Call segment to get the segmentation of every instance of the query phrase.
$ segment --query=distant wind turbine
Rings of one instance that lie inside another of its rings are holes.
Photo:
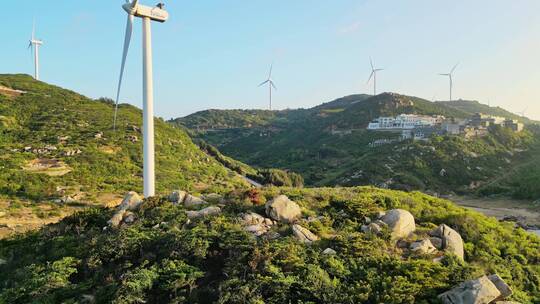
[[[266,80],[259,85],[259,87],[264,86],[262,85],[268,84],[269,90],[269,109],[272,110],[272,89],[277,90],[277,89],[272,79],[272,75],[273,65],[272,63],[270,69],[269,74],[267,80]]]
[[[35,38],[35,21],[34,21],[31,38],[29,42],[28,49],[33,48],[34,66],[35,69],[34,74],[34,78],[39,81],[39,48],[42,44],[43,46],[43,41]]]
[[[442,73],[438,75],[445,76],[449,77],[449,91],[450,97],[449,101],[452,101],[452,97],[453,83],[453,74],[459,63],[453,67],[449,73]]]
[[[150,197],[155,195],[155,172],[154,127],[153,94],[153,81],[152,74],[153,70],[152,61],[151,28],[151,21],[165,22],[168,18],[168,13],[163,8],[162,2],[155,7],[139,5],[137,0],[127,1],[122,7],[128,13],[122,60],[115,107],[113,129],[116,130],[116,119],[117,115],[119,98],[126,60],[128,52],[133,29],[134,17],[143,18],[143,123],[143,189],[145,197]]]
[[[527,107],[522,111],[517,113],[521,115],[520,116],[525,118],[526,117],[525,114],[528,109],[528,107]]]
[[[372,59],[370,57],[371,72],[370,76],[367,82],[368,84],[373,77],[373,83],[374,97],[376,94],[376,80],[377,72],[385,70],[383,69],[376,69],[374,66]]]

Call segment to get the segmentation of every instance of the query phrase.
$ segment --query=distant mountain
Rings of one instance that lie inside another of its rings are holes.
[[[507,169],[525,161],[515,151],[528,151],[540,137],[532,132],[513,133],[501,129],[484,138],[469,141],[459,137],[442,137],[430,142],[398,142],[372,148],[368,145],[377,140],[394,140],[398,136],[394,133],[368,132],[366,128],[369,122],[380,116],[393,116],[405,113],[412,114],[441,115],[462,120],[485,108],[472,102],[431,102],[420,98],[391,93],[384,93],[376,96],[351,95],[308,109],[277,111],[272,115],[265,111],[213,111],[211,121],[204,111],[173,121],[186,127],[195,138],[201,139],[215,146],[223,153],[253,166],[274,167],[291,170],[302,174],[307,184],[312,186],[353,185],[375,185],[400,189],[442,192],[454,191],[465,193],[475,192],[492,178],[504,173]],[[261,123],[242,127],[235,123],[235,129],[219,129],[214,126],[231,125],[225,118],[233,115],[241,115],[234,121],[265,121]],[[505,110],[490,113],[505,116]],[[529,196],[536,198],[538,192],[532,191]],[[204,124],[192,123],[204,120]]]

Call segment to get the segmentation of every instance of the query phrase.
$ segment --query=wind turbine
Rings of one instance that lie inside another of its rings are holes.
[[[453,74],[459,63],[453,67],[449,73],[442,73],[438,75],[445,76],[449,77],[449,91],[450,97],[449,101],[452,101],[452,97],[453,83]]]
[[[517,113],[521,115],[521,117],[526,118],[525,114],[528,109],[528,107],[527,107],[522,111]]]
[[[35,22],[34,22],[32,31],[32,35],[30,40],[29,42],[28,49],[33,48],[34,64],[35,71],[34,72],[34,78],[39,81],[39,48],[42,44],[43,46],[43,41],[35,38]]]
[[[125,65],[128,52],[133,29],[134,17],[142,18],[143,28],[142,35],[143,33],[143,171],[144,197],[150,197],[155,195],[155,173],[154,130],[153,91],[153,80],[152,75],[153,71],[152,60],[151,31],[151,21],[165,22],[169,17],[168,12],[163,9],[164,5],[160,3],[155,7],[151,7],[138,4],[139,0],[127,1],[122,7],[128,13],[121,67],[116,100],[114,116],[113,129],[116,130],[116,121],[118,109],[118,105]]]
[[[384,70],[385,69],[377,69],[374,67],[372,59],[370,57],[370,63],[372,71],[368,80],[367,82],[368,84],[373,77],[373,81],[374,97],[376,94],[376,78],[377,72]]]
[[[272,110],[272,89],[277,90],[277,89],[272,79],[272,75],[273,65],[272,63],[271,65],[268,78],[263,82],[259,85],[259,87],[264,86],[262,85],[268,84],[269,90],[269,109]]]

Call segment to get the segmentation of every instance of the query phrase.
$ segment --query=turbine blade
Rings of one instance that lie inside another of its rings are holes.
[[[271,81],[269,80],[267,80],[263,82],[258,86],[260,87],[269,82]]]
[[[374,69],[374,67],[373,62],[371,56],[370,59],[370,64],[373,71]]]
[[[275,86],[273,81],[270,81],[270,85],[275,89],[273,90],[277,90],[277,87]]]
[[[35,17],[33,21],[32,34],[32,40],[36,39],[35,38]]]
[[[366,83],[367,85],[369,83],[375,73],[375,71],[372,71],[372,72],[369,77]]]
[[[449,74],[452,74],[459,64],[458,62],[452,69]]]
[[[133,0],[132,5],[133,8],[137,6],[138,4],[138,0]]]
[[[116,130],[116,124],[118,108],[119,99],[122,83],[125,65],[129,49],[133,28],[134,16],[128,13],[126,28],[124,45],[122,58],[120,74],[119,79],[116,98],[113,125],[113,129]]]
[[[271,79],[273,67],[273,62],[272,62],[269,72],[268,80],[269,79]]]

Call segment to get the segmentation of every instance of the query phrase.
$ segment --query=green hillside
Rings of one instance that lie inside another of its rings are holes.
[[[0,86],[25,91],[21,96],[10,96],[0,93],[0,208],[7,208],[7,215],[0,218],[1,225],[11,216],[20,219],[15,225],[20,225],[27,209],[43,218],[61,215],[64,209],[82,204],[102,202],[106,196],[112,199],[129,190],[140,191],[142,186],[142,136],[141,132],[142,114],[138,108],[125,104],[120,106],[117,132],[112,131],[113,103],[108,99],[93,100],[71,91],[33,80],[29,75],[0,75]],[[156,118],[156,171],[157,191],[161,193],[179,188],[197,192],[222,192],[246,184],[239,176],[200,150],[185,132],[161,120]],[[69,204],[53,204],[54,200]]]
[[[212,123],[202,126],[189,124],[180,119],[175,122],[190,128],[192,136],[202,139],[215,146],[223,153],[253,166],[282,168],[300,173],[308,184],[313,186],[354,185],[376,185],[398,189],[444,192],[476,193],[478,189],[515,166],[532,160],[532,154],[527,152],[540,140],[540,133],[531,128],[526,132],[514,133],[495,128],[491,134],[483,138],[468,140],[453,136],[439,137],[429,142],[403,141],[377,147],[369,147],[370,143],[382,139],[395,140],[398,134],[366,131],[366,126],[373,119],[380,116],[394,116],[402,113],[436,115],[464,119],[469,117],[483,107],[451,106],[447,103],[433,102],[414,97],[390,93],[386,93],[375,96],[354,95],[338,99],[314,108],[276,112],[276,117],[265,124],[232,129],[211,129]],[[538,190],[533,190],[519,196],[537,200]],[[517,191],[505,187],[500,193],[515,195]],[[228,111],[222,110],[212,115],[226,117],[230,115]],[[199,114],[188,116],[191,123]],[[495,112],[501,116],[506,112]]]
[[[508,111],[500,107],[492,107],[488,105],[482,104],[477,101],[457,100],[455,101],[438,101],[437,103],[453,108],[470,113],[482,113],[491,115],[496,116],[505,117],[518,120],[526,124],[530,124],[535,122],[525,117],[521,116]]]
[[[139,210],[134,212],[135,220],[116,229],[105,228],[113,210],[94,209],[67,218],[38,232],[0,242],[0,303],[269,303],[439,303],[437,295],[466,280],[495,273],[501,276],[514,291],[508,300],[537,304],[540,300],[540,239],[509,223],[500,223],[477,213],[460,208],[449,202],[418,193],[407,193],[370,188],[304,189],[270,188],[246,193],[237,191],[226,194],[221,214],[188,220],[184,206],[174,205],[163,198],[154,198],[145,202]],[[239,213],[252,211],[264,214],[263,203],[279,194],[285,194],[300,205],[304,217],[296,222],[319,237],[308,245],[293,237],[290,224],[278,222],[263,236],[255,237],[245,230],[238,217]],[[361,232],[365,217],[393,208],[409,210],[414,216],[417,228],[414,234],[396,243],[386,228],[379,234]],[[427,233],[439,224],[447,224],[461,234],[464,244],[464,261],[450,253],[415,254],[405,248],[413,241],[426,237]]]

